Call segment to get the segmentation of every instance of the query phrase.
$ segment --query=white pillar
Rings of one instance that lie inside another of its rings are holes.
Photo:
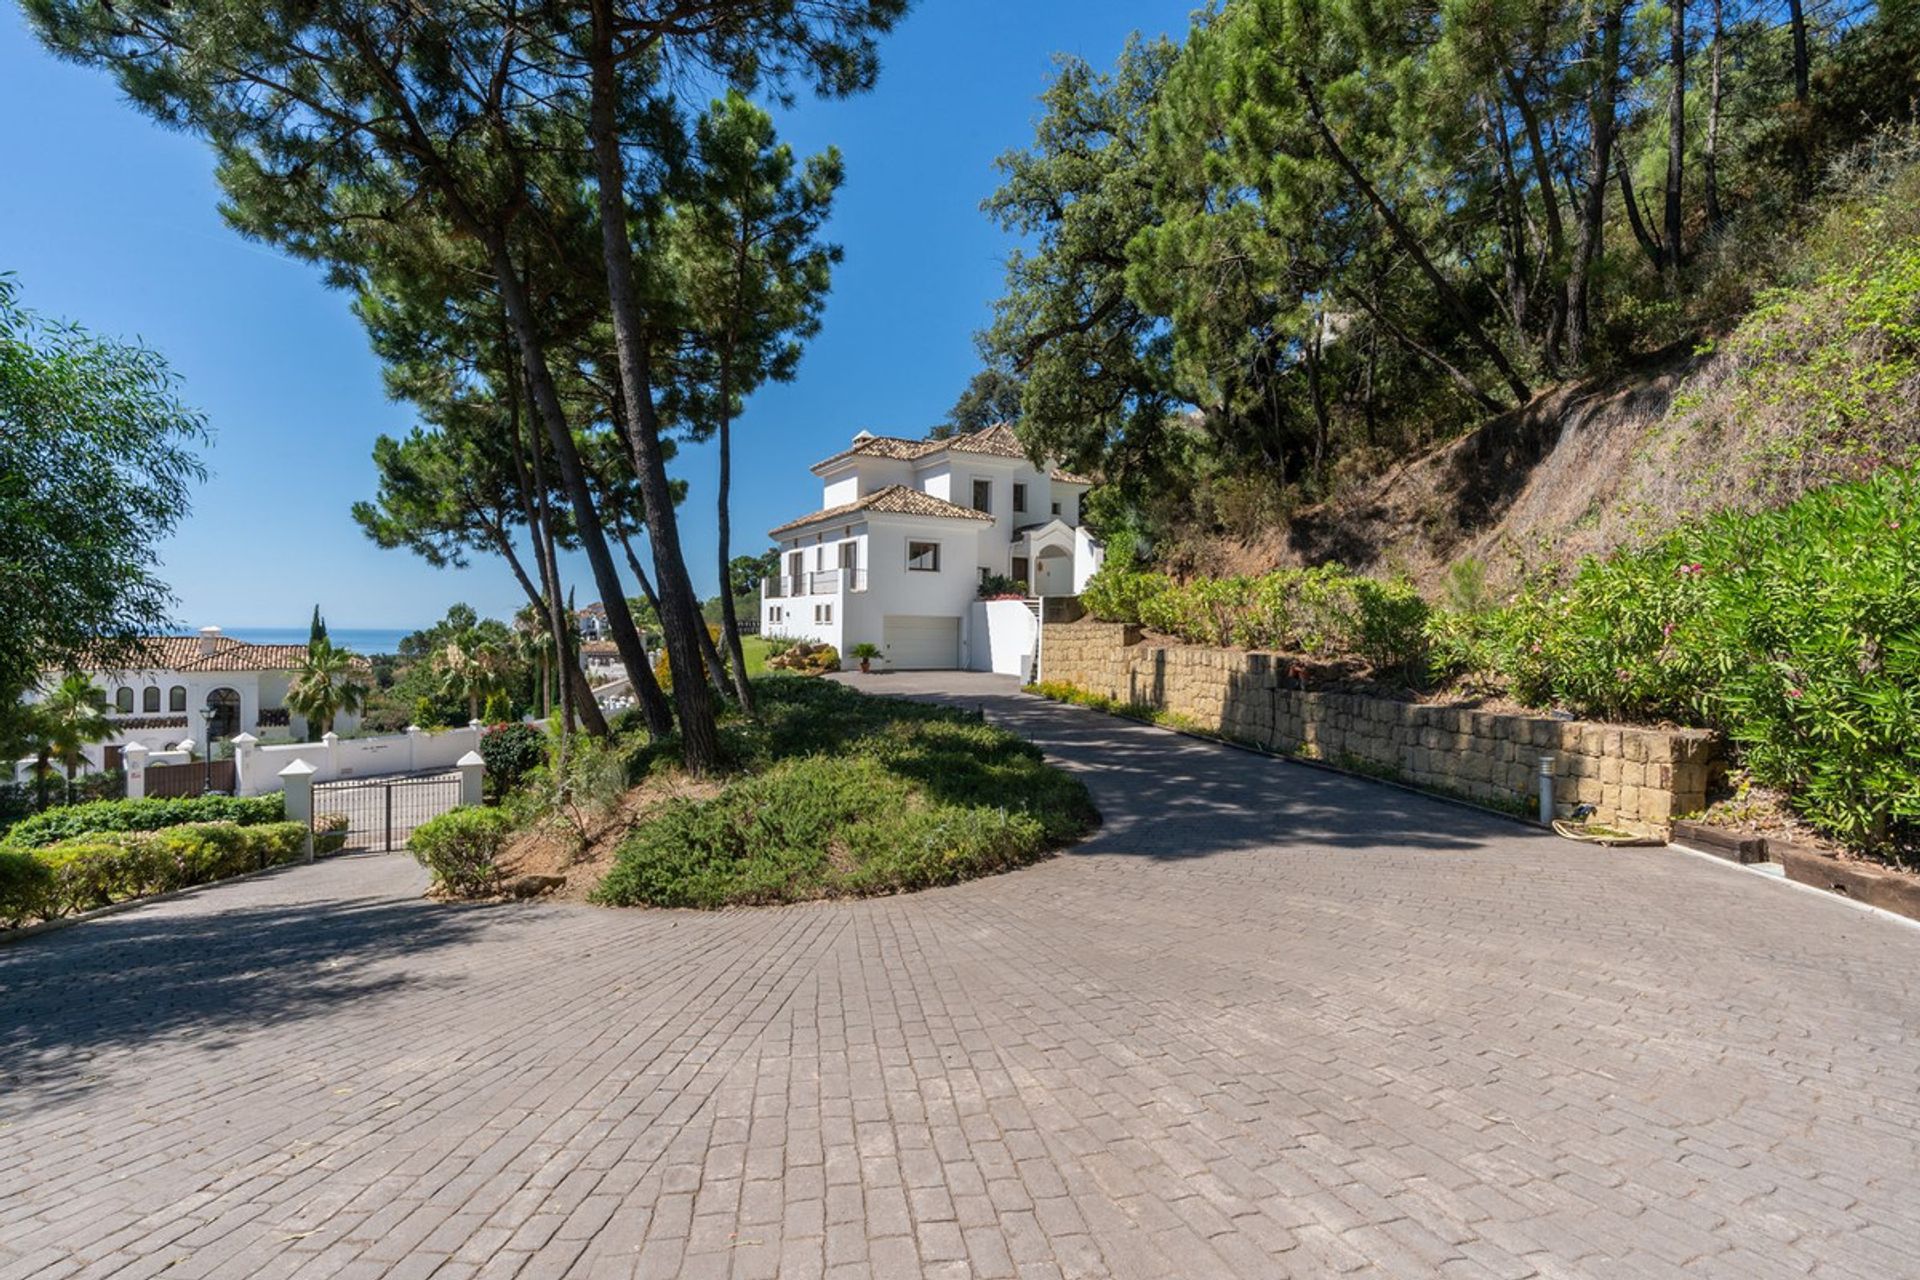
[[[330,780],[340,778],[340,774],[337,758],[337,749],[338,735],[330,730],[321,737],[327,760],[325,779]]]
[[[136,742],[127,745],[123,753],[126,779],[126,796],[130,799],[144,798],[145,792],[145,774],[148,750],[144,745]]]
[[[469,721],[468,727],[471,731],[472,736],[470,751],[478,752],[485,728],[483,721],[479,719]]]
[[[409,772],[416,771],[420,768],[418,761],[419,745],[424,730],[416,724],[410,724],[404,729],[407,736],[407,767]]]
[[[254,793],[252,773],[257,769],[255,753],[259,740],[250,733],[243,732],[230,740],[234,750],[235,776],[234,792],[237,797]]]
[[[278,772],[284,789],[285,816],[287,820],[300,822],[308,828],[304,846],[304,861],[312,862],[314,855],[312,828],[313,811],[312,804],[312,789],[316,768],[303,760],[297,759]]]
[[[483,803],[484,796],[483,787],[484,761],[477,751],[469,751],[456,762],[460,775],[460,804],[475,806]]]

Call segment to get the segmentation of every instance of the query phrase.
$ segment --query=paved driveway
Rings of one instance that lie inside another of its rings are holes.
[[[1017,697],[1003,682],[941,677],[1084,772],[1109,820],[1081,849],[1028,870],[947,890],[865,903],[702,914],[542,905],[457,909],[419,902],[420,873],[402,857],[356,856],[200,894],[0,949],[0,1277],[124,1276],[1129,1276],[1909,1276],[1920,1274],[1920,932],[1674,852],[1598,852],[1413,796]],[[935,679],[890,676],[869,686],[908,692]]]

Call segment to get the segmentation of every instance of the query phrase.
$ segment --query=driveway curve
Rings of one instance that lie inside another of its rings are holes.
[[[788,1277],[1905,1276],[1920,1274],[1920,931],[1676,852],[1580,848],[1486,815],[1020,696],[1006,680],[950,675],[848,678],[864,689],[956,697],[1028,736],[1087,779],[1106,820],[1092,839],[1048,863],[960,887],[889,899],[707,914],[538,904],[458,909],[421,902],[422,873],[402,856],[354,855],[160,903],[0,949],[0,1277]]]

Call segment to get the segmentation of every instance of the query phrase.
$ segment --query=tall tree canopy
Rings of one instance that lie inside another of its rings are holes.
[[[158,544],[187,513],[192,486],[206,475],[198,452],[209,440],[203,418],[180,401],[175,378],[160,355],[146,348],[99,338],[79,328],[43,321],[20,306],[14,281],[0,275],[0,736],[18,738],[17,700],[50,669],[98,668],[130,657],[137,637],[166,630],[173,597],[155,569]]]

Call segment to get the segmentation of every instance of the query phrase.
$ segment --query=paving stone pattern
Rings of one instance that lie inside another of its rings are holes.
[[[953,687],[1085,772],[1108,822],[1074,853],[969,886],[883,900],[707,914],[535,904],[459,909],[420,902],[421,874],[404,856],[357,855],[220,888],[0,948],[0,1277],[848,1277],[1727,1277],[1920,1275],[1919,931],[1675,852],[1596,852],[1428,799],[1013,695],[1004,682],[876,677],[865,688]]]

